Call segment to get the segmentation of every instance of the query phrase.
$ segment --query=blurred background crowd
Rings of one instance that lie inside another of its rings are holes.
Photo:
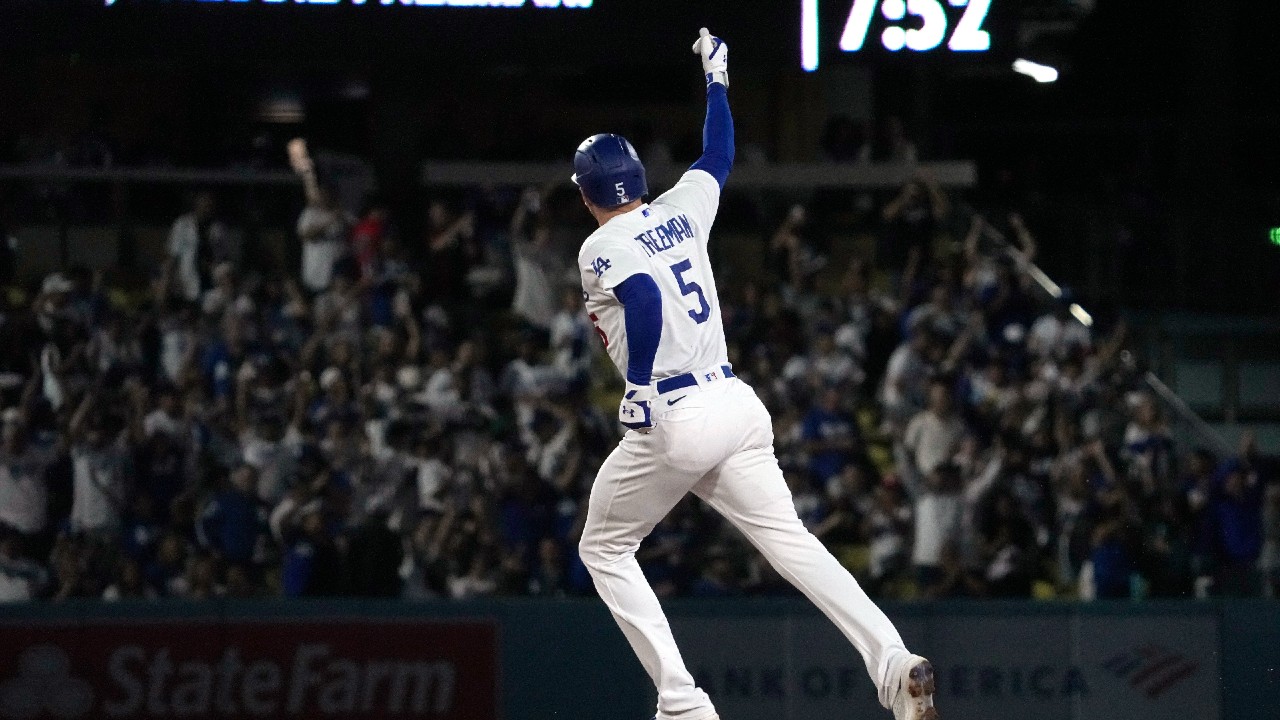
[[[555,2],[497,9],[379,3],[11,2],[0,3],[0,268],[0,600],[336,596],[455,598],[593,593],[575,549],[593,473],[621,435],[614,419],[620,384],[582,307],[575,251],[594,226],[568,181],[572,148],[592,132],[622,132],[638,147],[658,191],[700,153],[704,84],[682,33],[706,23],[733,44],[737,160],[710,243],[732,365],[773,413],[777,451],[801,517],[875,596],[896,599],[971,597],[1099,598],[1272,596],[1280,589],[1280,476],[1273,453],[1280,449],[1279,190],[1273,160],[1280,151],[1279,64],[1270,61],[1280,4],[1054,0],[936,3],[948,31],[981,6],[988,50],[891,49],[884,39],[903,29],[872,3],[820,3],[816,49],[801,48],[802,3],[648,1],[553,9]],[[794,593],[717,515],[689,499],[639,549],[642,566],[663,597]],[[873,8],[864,46],[855,52],[842,35],[852,6]],[[1037,82],[1010,69],[1017,58],[1054,66],[1055,83]],[[288,140],[302,134],[317,145],[314,159]]]
[[[575,249],[591,228],[578,199],[568,187],[474,187],[433,193],[419,226],[407,231],[385,197],[362,191],[353,203],[307,163],[294,163],[304,178],[287,265],[265,261],[215,190],[195,192],[167,235],[164,262],[137,281],[75,267],[24,284],[12,271],[29,249],[9,242],[0,350],[3,445],[0,449],[0,600],[340,596],[427,598],[585,595],[594,591],[575,549],[594,472],[620,436],[613,411],[619,386],[581,305]],[[822,191],[780,206],[741,196],[725,199],[720,226],[752,228],[762,250],[763,273],[733,273],[734,239],[711,240],[721,262],[721,310],[735,373],[754,387],[774,416],[776,448],[801,518],[875,596],[892,598],[1272,596],[1280,587],[1280,475],[1247,434],[1233,453],[1173,440],[1166,408],[1144,383],[1120,312],[1086,313],[1070,288],[1051,296],[1035,281],[1036,236],[1000,186],[962,197],[921,172],[889,192]],[[689,498],[658,526],[638,552],[647,575],[664,598],[795,593],[718,515]],[[872,151],[845,136],[836,118],[823,147],[831,162],[857,162]],[[917,151],[900,129],[891,128],[877,152],[910,164]]]

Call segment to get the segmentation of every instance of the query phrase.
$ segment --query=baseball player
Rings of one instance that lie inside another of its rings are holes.
[[[626,380],[618,418],[629,430],[598,471],[579,550],[599,593],[658,689],[657,720],[704,720],[718,718],[712,702],[686,669],[659,602],[634,557],[640,542],[687,492],[692,491],[736,526],[783,576],[798,588],[834,622],[862,656],[883,705],[899,720],[935,720],[933,668],[925,658],[909,653],[892,623],[798,518],[774,453],[771,417],[751,388],[736,378],[729,364],[717,292],[708,254],[709,234],[734,157],[733,125],[727,98],[727,46],[703,28],[694,46],[706,74],[707,100],[703,155],[671,190],[646,204],[646,171],[628,140],[604,133],[586,139],[575,152],[573,181],[600,227],[585,240],[578,255],[586,308],[611,358]]]

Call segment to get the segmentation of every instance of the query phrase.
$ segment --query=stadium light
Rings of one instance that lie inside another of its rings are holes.
[[[803,0],[801,11],[801,41],[802,69],[807,72],[812,72],[817,70],[819,63],[819,37],[818,0]]]
[[[1082,306],[1077,303],[1072,303],[1069,308],[1069,312],[1080,322],[1087,327],[1092,327],[1093,323],[1093,318]]]
[[[1044,65],[1020,58],[1015,60],[1012,67],[1015,72],[1026,75],[1030,77],[1039,83],[1051,83],[1056,81],[1059,77],[1059,73],[1057,69],[1050,66]]]
[[[1280,246],[1280,227],[1274,227],[1269,230],[1269,238],[1271,243],[1277,246]]]

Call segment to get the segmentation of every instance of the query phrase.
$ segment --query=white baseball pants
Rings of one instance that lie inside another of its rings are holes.
[[[648,435],[630,430],[600,468],[591,493],[580,553],[599,593],[658,689],[658,720],[702,720],[716,713],[707,693],[697,687],[680,654],[659,602],[634,556],[642,540],[687,492],[692,491],[738,528],[782,576],[798,588],[834,622],[862,656],[883,704],[888,707],[898,662],[907,657],[903,641],[891,622],[863,591],[852,576],[800,522],[774,453],[772,425],[767,411],[749,386],[733,377],[660,395],[653,403],[655,427]]]

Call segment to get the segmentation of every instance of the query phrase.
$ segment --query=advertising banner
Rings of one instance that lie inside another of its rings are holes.
[[[42,720],[178,718],[230,720],[268,718],[341,718],[345,720],[391,720],[414,718],[437,720],[495,720],[498,706],[498,652],[496,628],[492,622],[336,619],[297,621],[283,618],[270,622],[205,619],[171,621],[96,620],[78,624],[0,622],[0,717],[4,720]]]
[[[896,623],[908,645],[928,654],[936,665],[939,707],[947,714],[996,720],[1020,720],[1031,716],[1045,720],[1219,720],[1220,703],[1217,617],[1212,615],[1084,616],[1027,614],[1016,617],[944,615],[928,618],[909,618]],[[672,622],[691,671],[715,701],[722,716],[743,720],[845,720],[850,717],[876,717],[883,713],[861,657],[826,618],[805,616],[738,619],[680,618]]]

